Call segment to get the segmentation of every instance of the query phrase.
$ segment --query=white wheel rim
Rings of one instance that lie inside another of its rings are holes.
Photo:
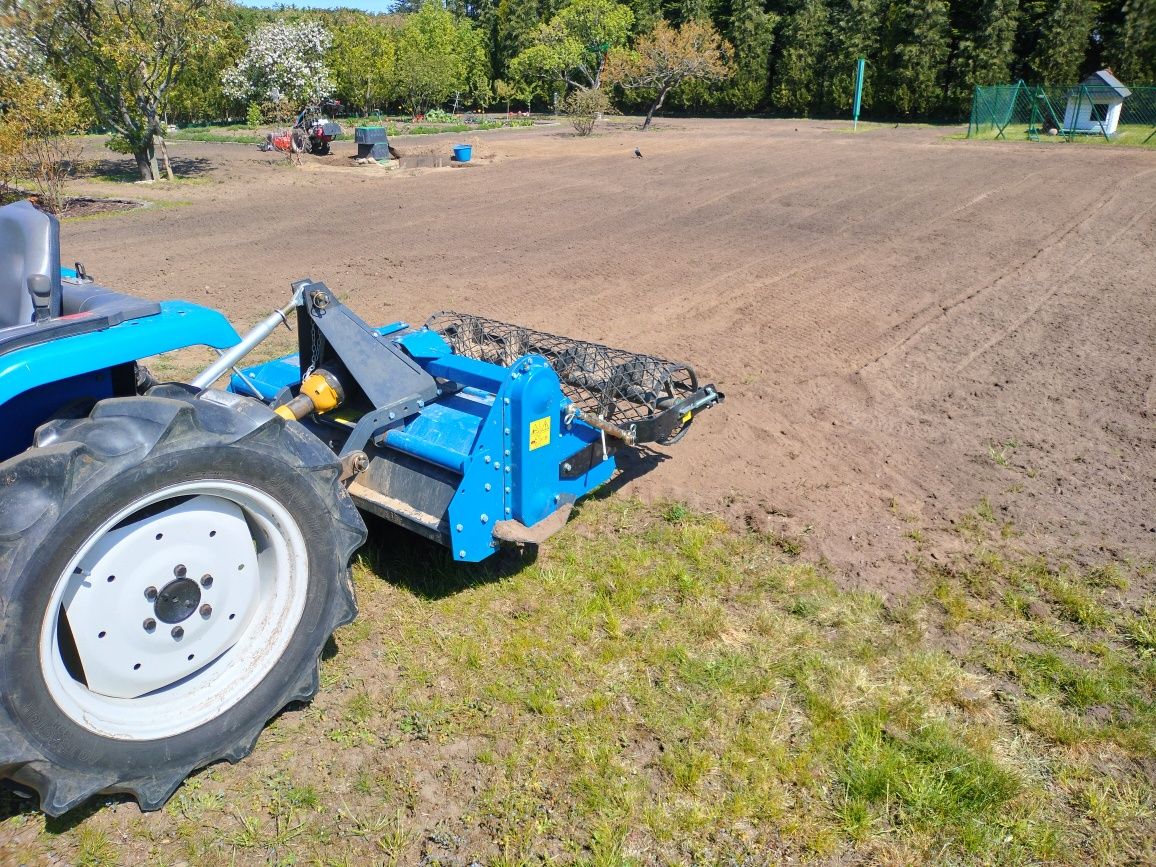
[[[188,731],[222,715],[257,687],[283,654],[301,618],[307,593],[308,565],[304,536],[296,521],[279,502],[258,489],[234,481],[204,480],[167,487],[137,500],[107,519],[83,544],[57,580],[40,633],[39,656],[49,693],[65,715],[95,734],[122,740],[153,740]],[[146,515],[123,522],[147,508]]]

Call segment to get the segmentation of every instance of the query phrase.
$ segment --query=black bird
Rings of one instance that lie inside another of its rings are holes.
[[[643,158],[643,154],[641,153],[640,149],[636,147],[634,151],[634,154],[636,158]]]

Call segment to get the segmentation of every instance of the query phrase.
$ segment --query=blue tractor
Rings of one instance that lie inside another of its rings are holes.
[[[60,268],[58,223],[22,201],[0,210],[0,776],[38,792],[42,811],[58,816],[97,794],[127,793],[146,811],[161,807],[192,770],[220,760],[238,761],[250,752],[265,723],[290,702],[312,698],[318,688],[318,655],[332,631],[356,616],[348,562],[367,536],[361,512],[377,515],[446,546],[459,563],[480,563],[504,545],[537,545],[564,525],[574,501],[611,478],[622,450],[681,440],[697,415],[723,398],[685,365],[457,313],[437,313],[422,327],[366,325],[319,281],[297,281],[290,301],[242,338],[219,313],[187,302],[150,302],[106,289],[77,268]],[[217,349],[220,358],[189,383],[157,383],[139,360],[195,345]],[[246,368],[239,362],[282,324],[297,326],[298,354]]]

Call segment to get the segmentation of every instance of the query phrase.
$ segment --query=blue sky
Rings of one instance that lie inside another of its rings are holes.
[[[297,0],[297,2],[290,2],[280,3],[275,0],[234,0],[241,5],[255,7],[271,8],[281,5],[303,8],[322,8],[329,9],[341,7],[357,9],[369,12],[387,12],[394,4],[394,0]]]

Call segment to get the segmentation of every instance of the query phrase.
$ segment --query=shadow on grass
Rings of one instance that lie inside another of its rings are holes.
[[[91,797],[75,808],[58,817],[44,817],[44,831],[51,835],[61,835],[73,830],[98,813],[111,803],[134,802],[130,796],[121,794]],[[18,816],[34,817],[40,815],[40,798],[34,790],[8,780],[0,780],[0,823]]]
[[[374,575],[425,600],[441,599],[475,586],[500,581],[518,573],[536,559],[537,547],[503,547],[483,563],[460,563],[454,561],[449,550],[441,545],[375,516],[364,515],[370,536],[356,556],[356,562]]]
[[[0,822],[6,821],[11,818],[23,815],[34,815],[38,813],[39,801],[35,792],[24,787],[6,780],[0,780]]]
[[[482,563],[462,563],[454,561],[450,551],[441,545],[375,516],[365,515],[369,534],[367,542],[356,555],[358,563],[372,574],[425,600],[436,600],[448,597],[475,586],[501,581],[519,573],[537,560],[538,546],[503,546]],[[571,520],[580,514],[585,503],[611,497],[625,486],[669,458],[667,454],[641,449],[626,449],[616,456],[619,470],[610,481],[575,504]]]
[[[76,168],[76,178],[81,179],[102,179],[119,182],[134,182],[140,179],[135,161],[130,157],[113,157],[80,162]],[[170,156],[170,161],[175,175],[181,178],[195,177],[205,175],[215,167],[212,160],[202,157],[180,157]]]

